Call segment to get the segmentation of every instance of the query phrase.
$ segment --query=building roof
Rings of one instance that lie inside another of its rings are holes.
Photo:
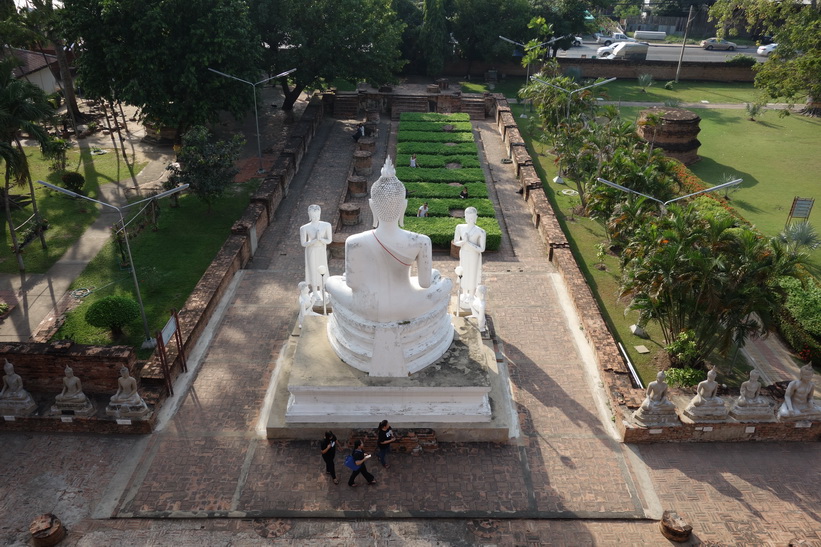
[[[19,61],[20,66],[13,70],[14,76],[18,78],[38,71],[44,68],[49,67],[57,62],[57,56],[40,52],[8,47],[7,51]]]

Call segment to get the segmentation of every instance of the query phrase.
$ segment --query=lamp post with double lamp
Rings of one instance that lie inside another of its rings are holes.
[[[570,115],[570,106],[572,102],[572,95],[579,92],[606,84],[616,80],[617,78],[612,78],[573,90],[566,89],[551,83],[545,81],[535,76],[530,79],[564,92],[568,94],[566,113],[566,119],[569,119]],[[561,161],[559,167],[559,171],[556,177],[554,177],[553,182],[557,184],[564,184],[564,180],[562,174]]]
[[[273,79],[289,75],[298,69],[294,68],[289,70],[254,83],[220,71],[216,70],[212,68],[208,68],[208,70],[224,77],[236,80],[252,86],[253,93],[257,140],[258,142],[258,150],[259,166],[258,173],[261,174],[265,172],[263,164],[261,149],[261,136],[259,128],[259,123],[256,93],[256,86],[267,82]]]
[[[38,179],[38,183],[53,190],[70,196],[75,198],[79,198],[116,210],[119,215],[126,246],[126,249],[131,269],[134,284],[143,324],[145,339],[142,345],[143,348],[154,347],[155,341],[151,336],[143,302],[141,296],[136,270],[131,252],[127,230],[123,211],[129,208],[151,200],[160,199],[182,191],[188,188],[188,184],[183,185],[148,198],[137,201],[122,207],[118,207],[114,205],[88,197],[43,181]]]
[[[656,198],[601,178],[597,178],[598,182],[625,192],[632,193],[644,197],[661,205],[661,212],[664,213],[666,209],[666,206],[674,202],[698,195],[709,192],[738,185],[742,183],[743,179],[737,179],[686,195],[677,197],[673,199],[663,202]]]
[[[533,49],[539,48],[544,46],[549,45],[559,40],[564,37],[556,37],[542,43],[530,46],[499,35],[498,37],[503,40],[509,43],[523,47],[524,54]],[[530,63],[528,62],[526,66],[527,72],[526,83],[530,81],[530,77],[529,73]],[[527,113],[526,115],[523,111],[519,118],[527,118]]]

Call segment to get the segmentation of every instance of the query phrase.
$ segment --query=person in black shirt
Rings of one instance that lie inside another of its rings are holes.
[[[321,443],[321,454],[326,466],[326,473],[331,475],[334,484],[338,484],[339,482],[336,476],[334,459],[336,451],[337,439],[335,435],[330,431],[326,431],[324,438]]]
[[[369,485],[375,485],[376,481],[373,475],[367,471],[365,464],[367,460],[371,458],[371,454],[367,454],[361,449],[362,443],[361,439],[354,442],[354,449],[352,453],[352,457],[359,468],[353,471],[348,482],[349,487],[353,487],[357,486],[355,482],[356,477],[361,473]]]
[[[386,470],[390,467],[387,461],[387,455],[390,450],[390,445],[397,440],[387,420],[383,420],[378,427],[378,440],[377,442],[379,451],[378,456],[380,462]]]

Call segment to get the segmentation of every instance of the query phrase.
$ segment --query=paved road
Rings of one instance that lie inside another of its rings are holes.
[[[706,62],[724,62],[728,59],[740,53],[752,56],[759,62],[763,62],[767,59],[756,54],[756,47],[739,47],[734,52],[722,51],[708,51],[696,45],[687,45],[685,49],[683,61]],[[647,59],[655,61],[678,61],[681,51],[681,45],[666,45],[650,44]],[[571,48],[565,52],[559,51],[558,57],[579,58],[583,56],[590,58],[596,55],[598,49],[604,45],[591,42],[585,42],[580,46]]]

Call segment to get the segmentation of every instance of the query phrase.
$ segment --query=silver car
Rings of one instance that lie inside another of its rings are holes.
[[[732,42],[726,40],[720,39],[713,37],[700,42],[701,47],[707,50],[721,50],[734,51],[736,48],[736,44]]]

